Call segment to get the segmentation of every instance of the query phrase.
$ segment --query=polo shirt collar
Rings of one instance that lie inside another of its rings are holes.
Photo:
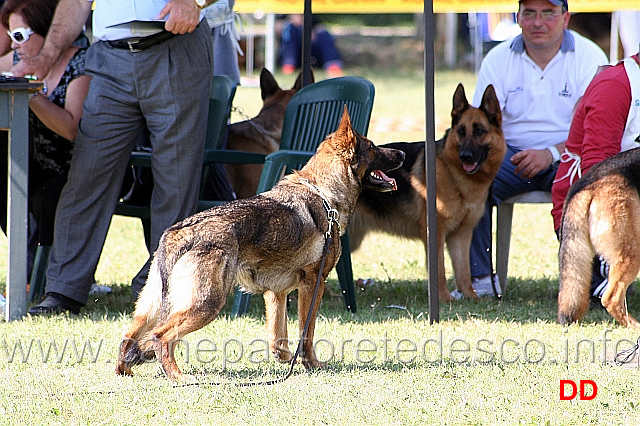
[[[560,50],[563,54],[569,51],[575,51],[575,42],[573,34],[568,30],[564,30],[563,40],[561,45]],[[514,38],[510,46],[511,50],[515,53],[521,53],[525,52],[525,48],[524,41],[521,34]]]

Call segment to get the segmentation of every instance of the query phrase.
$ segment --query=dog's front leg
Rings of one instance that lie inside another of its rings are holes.
[[[471,284],[470,261],[470,248],[473,231],[473,228],[462,228],[447,237],[447,245],[451,259],[457,288],[466,298],[475,299],[479,299]]]
[[[439,228],[438,233],[438,239],[437,243],[438,249],[438,292],[439,300],[442,302],[448,303],[453,301],[453,298],[446,284],[446,278],[444,264],[444,235],[441,234],[441,230]],[[425,242],[425,253],[428,253],[428,244],[429,243]]]
[[[268,290],[263,295],[265,303],[266,313],[266,320],[269,344],[269,348],[271,353],[277,361],[285,363],[290,361],[292,357],[288,342],[286,307],[287,293],[278,293]]]
[[[306,369],[311,369],[324,368],[325,364],[320,362],[316,357],[313,345],[313,341],[316,317],[320,302],[319,298],[323,295],[325,286],[324,282],[326,277],[322,277],[320,284],[319,282],[318,297],[310,313],[311,303],[316,283],[316,276],[313,276],[313,284],[309,281],[302,283],[298,289],[298,304],[299,326],[300,337],[302,337],[304,326],[308,316],[310,316],[309,326],[303,344],[303,350],[301,360]]]

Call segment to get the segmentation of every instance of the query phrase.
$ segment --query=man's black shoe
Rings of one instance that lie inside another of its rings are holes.
[[[80,313],[80,309],[83,305],[63,295],[56,293],[48,293],[45,299],[39,304],[29,309],[28,313],[33,316],[40,315],[46,315],[60,313],[67,311],[76,314]]]

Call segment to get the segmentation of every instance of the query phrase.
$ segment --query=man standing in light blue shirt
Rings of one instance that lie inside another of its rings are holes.
[[[155,251],[162,232],[168,227],[195,212],[200,180],[199,170],[203,154],[213,62],[212,37],[203,10],[212,0],[101,0],[96,2],[93,17],[94,42],[87,52],[86,71],[92,78],[67,182],[61,195],[56,214],[54,242],[47,272],[47,298],[28,312],[33,315],[70,311],[76,313],[86,304],[100,255],[118,198],[130,154],[143,128],[148,128],[151,137],[154,186],[151,202],[151,251]],[[73,42],[91,13],[92,0],[60,0],[52,25],[40,54],[29,61],[21,61],[14,71],[16,75],[45,75],[58,58],[60,51]],[[145,283],[148,270],[148,261],[131,283],[135,298]]]
[[[558,162],[568,135],[573,108],[596,73],[597,67],[608,62],[605,54],[596,44],[574,32],[567,30],[570,17],[567,0],[520,0],[517,18],[523,33],[500,44],[488,53],[481,66],[472,105],[478,106],[486,86],[490,84],[494,86],[502,111],[504,133],[507,144],[507,150],[502,166],[492,185],[493,204],[498,204],[511,196],[536,190],[550,191]],[[480,297],[500,294],[500,284],[493,275],[491,259],[491,208],[488,202],[485,214],[475,229],[470,253],[472,282],[474,288]]]

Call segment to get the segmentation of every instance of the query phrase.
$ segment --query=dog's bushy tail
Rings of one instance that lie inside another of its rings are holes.
[[[134,334],[125,338],[131,342],[127,345],[126,352],[122,356],[125,362],[130,365],[142,364],[146,361],[154,358],[153,342],[150,338],[151,332],[158,322],[161,314],[163,291],[163,281],[159,270],[157,257],[154,257],[151,265],[146,283],[137,301],[134,316]]]
[[[592,264],[595,253],[589,233],[589,210],[593,194],[587,189],[576,193],[568,199],[563,212],[559,253],[559,284],[558,307],[558,321],[563,325],[577,321],[588,311],[589,304]]]

